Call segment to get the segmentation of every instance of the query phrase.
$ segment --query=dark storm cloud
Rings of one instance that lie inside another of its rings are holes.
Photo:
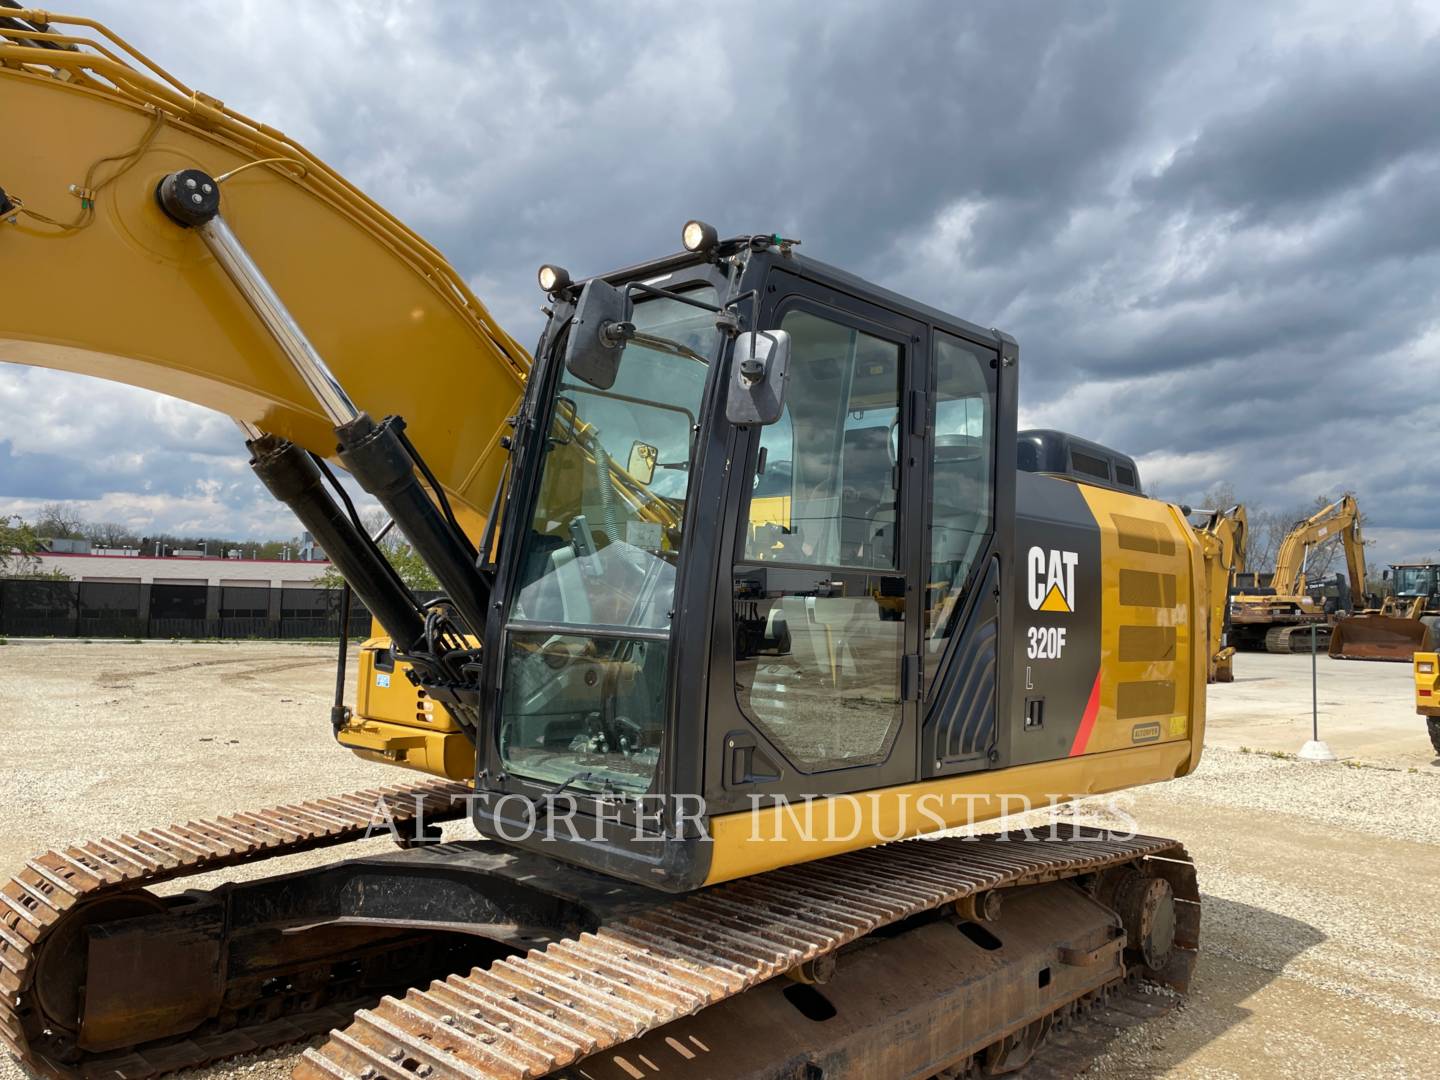
[[[532,342],[541,319],[533,268],[557,260],[580,276],[674,249],[682,221],[697,215],[728,231],[774,230],[803,239],[802,251],[1021,339],[1023,419],[1076,430],[1134,453],[1159,494],[1198,502],[1209,485],[1226,481],[1251,503],[1284,509],[1351,488],[1370,517],[1377,558],[1425,554],[1440,547],[1440,519],[1417,465],[1440,457],[1431,388],[1440,370],[1440,21],[1431,7],[1292,1],[1280,4],[998,3],[639,5],[550,4],[249,4],[199,11],[181,28],[160,4],[99,3],[100,13],[185,79],[300,138],[443,249],[513,334]],[[139,492],[145,466],[74,465],[87,446],[124,447],[124,433],[96,418],[53,447],[39,428],[7,432],[14,449],[0,464],[0,499],[19,497],[19,455],[49,453],[45,468],[75,491]],[[204,430],[207,451],[152,460],[158,485],[194,501],[196,476],[212,478],[227,513],[258,513],[219,428]],[[71,402],[100,400],[82,383],[58,381]],[[199,437],[170,415],[176,443]]]
[[[1156,200],[1197,204],[1241,211],[1250,221],[1313,210],[1319,203],[1351,191],[1413,157],[1433,153],[1440,144],[1440,111],[1433,106],[1440,97],[1440,42],[1431,39],[1408,51],[1396,50],[1382,58],[1355,56],[1342,46],[1301,50],[1277,71],[1253,72],[1272,87],[1254,107],[1214,118],[1153,177],[1137,180],[1137,190]]]

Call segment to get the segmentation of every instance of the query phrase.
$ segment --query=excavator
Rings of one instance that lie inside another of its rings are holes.
[[[1204,556],[1208,603],[1207,614],[1210,649],[1208,682],[1234,682],[1233,663],[1236,647],[1227,642],[1227,617],[1230,611],[1230,598],[1234,592],[1238,575],[1245,572],[1245,547],[1248,528],[1248,516],[1243,505],[1238,504],[1231,507],[1206,511],[1196,528]]]
[[[1420,653],[1434,649],[1436,625],[1440,625],[1440,566],[1433,563],[1394,564],[1384,573],[1392,588],[1378,607],[1359,611],[1337,623],[1330,641],[1329,654],[1335,658],[1409,662]]]
[[[1307,569],[1311,554],[1318,545],[1337,536],[1344,550],[1352,590],[1363,591],[1365,578],[1364,544],[1357,502],[1349,493],[1291,527],[1281,542],[1270,587],[1252,592],[1239,592],[1231,598],[1232,635],[1238,648],[1276,653],[1307,652],[1313,647],[1328,648],[1333,628],[1323,608],[1307,593]]]
[[[800,254],[798,239],[685,223],[680,250],[588,278],[541,266],[546,325],[532,353],[505,333],[443,255],[290,137],[183,83],[95,20],[0,7],[0,103],[12,152],[0,162],[0,360],[76,372],[173,395],[233,417],[255,474],[319,542],[377,624],[348,685],[343,639],[330,724],[339,747],[398,772],[374,789],[75,842],[31,857],[0,890],[0,1040],[29,1073],[57,1080],[147,1077],[314,1038],[295,1070],[305,1080],[515,1080],[522,1077],[952,1077],[1020,1069],[1048,1038],[1144,978],[1184,991],[1198,953],[1200,906],[1193,863],[1177,841],[1065,822],[978,837],[977,822],[1188,775],[1201,759],[1210,640],[1203,547],[1179,508],[1094,476],[1094,445],[1053,440],[1041,469],[1016,469],[1017,342]],[[378,503],[441,583],[441,597],[419,600],[388,565],[336,476],[342,468]],[[244,867],[243,879],[198,889],[194,876]],[[323,847],[334,860],[283,861]]]

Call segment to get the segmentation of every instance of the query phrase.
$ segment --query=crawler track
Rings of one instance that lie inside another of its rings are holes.
[[[1306,623],[1304,624],[1272,627],[1267,631],[1264,641],[1265,651],[1277,654],[1308,653],[1312,652],[1312,628],[1314,635],[1314,649],[1320,653],[1327,653],[1333,628],[1327,623]]]
[[[1063,839],[955,838],[894,844],[765,874],[679,899],[600,930],[420,988],[357,1013],[353,1024],[317,1050],[307,1051],[295,1074],[301,1080],[515,1080],[542,1077],[749,990],[888,925],[991,889],[1053,881],[1137,862],[1170,883],[1177,899],[1176,955],[1162,977],[1184,988],[1198,947],[1199,909],[1193,866],[1175,841],[1144,837],[1121,840],[1075,831]]]
[[[431,823],[464,816],[467,787],[435,782],[384,788],[79,844],[35,857],[0,892],[0,1039],[31,1071],[56,1080],[141,1079],[315,1036],[341,1024],[322,1048],[306,1052],[295,1073],[304,1080],[512,1080],[553,1074],[750,990],[893,925],[987,891],[1084,877],[1129,863],[1169,883],[1176,899],[1175,953],[1157,978],[1184,989],[1198,948],[1199,900],[1193,867],[1181,846],[1170,840],[1067,830],[1034,838],[954,838],[893,844],[777,871],[658,903],[643,912],[522,955],[514,955],[362,1009],[375,996],[355,995],[342,980],[333,980],[301,1010],[245,1012],[184,1035],[138,1045],[85,1050],[43,999],[45,945],[85,924],[85,913],[116,902],[157,903],[145,887],[207,871],[357,840],[368,834],[380,802],[397,824],[422,813]],[[105,919],[136,914],[109,907]]]
[[[467,787],[440,781],[408,786],[392,786],[139,832],[50,851],[34,858],[0,890],[0,1042],[36,1073],[53,1078],[123,1077],[134,1080],[310,1037],[347,1018],[351,1003],[341,1000],[296,1017],[263,1017],[259,1022],[153,1048],[90,1054],[78,1050],[72,1034],[55,1028],[36,999],[35,975],[48,940],[92,906],[131,896],[145,897],[144,887],[221,868],[359,840],[385,818],[377,812],[382,803],[396,824],[412,819],[420,807],[428,823],[465,816]]]

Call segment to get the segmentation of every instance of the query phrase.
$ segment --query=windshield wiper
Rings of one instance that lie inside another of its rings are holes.
[[[613,331],[622,341],[631,341],[644,347],[694,361],[708,367],[710,362],[708,357],[681,343],[636,329],[633,323],[617,323]]]
[[[588,781],[601,783],[601,788],[597,795],[612,796],[623,794],[608,777],[600,776],[589,770],[581,770],[574,773],[552,787],[531,799],[533,805],[538,807],[542,802],[564,792],[575,784]]]

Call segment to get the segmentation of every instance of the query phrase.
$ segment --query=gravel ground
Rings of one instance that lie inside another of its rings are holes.
[[[1205,903],[1201,960],[1190,996],[1170,1014],[1114,1034],[1091,1076],[1244,1077],[1263,1075],[1380,1077],[1440,1075],[1440,959],[1431,891],[1440,879],[1440,769],[1416,754],[1410,722],[1395,718],[1392,738],[1367,733],[1365,751],[1348,765],[1318,766],[1229,746],[1264,746],[1246,724],[1295,711],[1295,689],[1302,681],[1308,698],[1308,658],[1240,657],[1277,664],[1249,666],[1252,683],[1212,691],[1212,746],[1194,776],[1132,793],[1120,804],[1143,831],[1181,839],[1197,860]],[[322,646],[284,644],[36,643],[13,641],[0,649],[0,705],[10,766],[0,777],[0,865],[11,865],[55,842],[374,785],[377,769],[335,748],[327,723],[334,654]],[[1340,723],[1351,707],[1375,709],[1374,680],[1392,674],[1337,674],[1327,699]],[[288,1077],[294,1048],[184,1076]],[[1075,811],[1084,821],[1103,821],[1111,811],[1094,799]],[[285,861],[286,869],[334,857],[324,852]],[[0,1061],[0,1080],[19,1080],[19,1069]]]

